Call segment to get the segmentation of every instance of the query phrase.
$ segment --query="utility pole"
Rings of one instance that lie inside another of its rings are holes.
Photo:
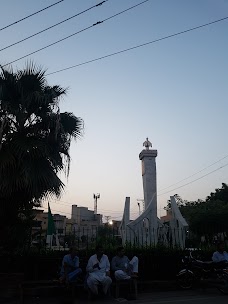
[[[100,193],[96,194],[97,195],[93,194],[94,202],[94,215],[97,215],[97,200],[100,199]]]

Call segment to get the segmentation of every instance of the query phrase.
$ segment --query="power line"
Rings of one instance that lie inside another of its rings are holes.
[[[224,165],[204,175],[192,181],[178,187],[171,190],[170,190],[158,195],[159,196],[163,195],[178,189],[186,186],[205,177],[227,166],[228,166],[228,163]]]
[[[162,189],[159,189],[158,192],[160,192],[176,185],[182,182],[183,181],[184,181],[204,171],[210,167],[214,165],[228,157],[228,155],[226,155],[226,156],[213,163],[197,172],[177,182],[169,186]]]
[[[92,6],[85,10],[72,16],[57,23],[40,31],[25,38],[9,45],[1,49],[0,50],[1,51],[2,51],[16,45],[29,39],[38,35],[55,27],[72,19],[94,8],[100,6],[104,3],[110,0],[105,0],[101,2],[93,6]]]
[[[128,11],[141,5],[151,0],[145,0],[141,2],[122,11],[111,16],[107,18],[100,22],[104,22],[113,18]]]
[[[212,171],[192,181],[180,186],[173,189],[165,192],[161,194],[158,194],[158,196],[160,196],[174,191],[178,189],[186,186],[203,178],[223,168],[227,166],[228,166],[228,163],[224,165],[219,167]],[[199,173],[215,164],[224,159],[228,157],[228,155],[210,165],[209,166],[194,174],[189,177],[191,177]],[[60,211],[52,209],[53,211],[60,212],[67,214],[71,214],[72,213]],[[119,217],[111,217],[114,218],[118,218],[122,216],[117,216]],[[106,211],[110,211],[114,212],[114,210],[108,210]],[[133,212],[130,214],[134,214],[138,212]],[[46,209],[48,208],[44,207],[42,207]],[[182,181],[187,179],[188,178],[182,180]],[[67,204],[63,204],[61,205],[65,205]],[[105,210],[104,208],[103,211]]]
[[[19,23],[19,22],[24,21],[24,20],[29,18],[39,13],[52,7],[66,0],[61,0],[57,2],[44,8],[29,15],[24,17],[23,18],[16,21],[8,25],[3,27],[4,28],[0,28],[0,32],[1,31],[7,28]]]
[[[51,201],[52,205],[53,203],[56,204],[66,206],[71,207],[69,206],[75,205],[76,205],[76,204],[68,203],[67,201],[59,200],[54,200],[56,201]],[[117,213],[123,213],[123,210],[119,211],[111,209],[107,209],[99,208],[99,211],[103,212],[107,212],[108,210],[108,212]],[[78,205],[77,203],[78,208],[79,207],[83,207],[91,209],[92,212],[93,210],[92,211],[93,207],[91,206],[86,206]],[[131,210],[135,212],[133,213],[138,213],[133,209]],[[61,203],[58,202],[63,202]]]
[[[87,30],[91,28],[96,25],[98,25],[96,24],[98,23],[94,24],[83,29],[70,35],[55,42],[48,45],[37,50],[23,56],[6,64],[2,65],[2,67],[4,67],[8,65],[18,61],[25,58],[38,52],[45,49],[50,47],[67,39],[82,32]]]
[[[69,215],[72,215],[72,213],[58,210],[54,209],[51,208],[51,212],[54,211],[55,212],[59,212],[59,213],[61,216],[60,212],[61,213]],[[48,210],[48,208],[46,207],[41,207],[39,208]],[[85,218],[90,218],[92,217],[86,216],[82,216]]]
[[[57,212],[69,215],[73,215],[69,212],[66,212],[54,209],[51,208],[51,211]],[[49,210],[48,209],[47,207],[40,207],[41,209],[42,210],[43,209]],[[83,216],[83,218],[92,218],[88,216],[87,216]],[[114,216],[116,217],[111,217],[114,218],[118,218],[123,216]],[[134,212],[131,214],[135,214],[138,212]],[[36,209],[39,211],[40,209]]]
[[[140,3],[122,11],[107,18],[101,21],[99,21],[83,29],[65,37],[54,42],[46,46],[32,52],[14,60],[6,64],[2,65],[2,67],[4,67],[8,65],[18,61],[36,53],[40,51],[50,47],[61,42],[66,40],[72,37],[93,27],[111,19],[118,16],[119,15],[124,13],[136,7],[145,3],[146,2],[151,1],[149,0],[144,0],[144,1]]]
[[[224,21],[228,19],[228,16],[205,24],[204,24],[182,31],[166,36],[147,42],[142,44],[138,45],[125,49],[106,55],[93,59],[62,69],[46,74],[46,76],[49,75],[55,74],[60,72],[78,67],[84,65],[97,61],[110,57],[126,52],[145,46],[159,42],[176,36],[181,35],[185,33],[199,29],[216,23]]]
[[[120,213],[124,211],[111,210],[109,209],[100,209],[99,207],[99,211],[104,212],[102,211],[107,212],[105,211],[116,213]],[[53,201],[52,203],[60,205],[68,206],[69,207],[73,205],[70,203],[65,202],[65,203],[66,204],[60,203],[58,202],[60,201],[55,200],[57,201]],[[76,205],[79,207],[84,207],[92,209],[94,208],[90,206],[86,206]],[[65,201],[62,201],[60,202],[64,202]]]

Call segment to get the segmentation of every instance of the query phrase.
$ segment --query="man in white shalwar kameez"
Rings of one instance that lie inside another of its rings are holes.
[[[87,284],[90,290],[94,295],[98,295],[98,285],[101,284],[103,289],[104,294],[106,295],[109,288],[112,282],[111,278],[110,277],[110,263],[108,258],[107,255],[103,254],[103,250],[102,246],[97,246],[96,249],[96,254],[93,255],[89,258],[88,263],[86,269],[88,273]]]

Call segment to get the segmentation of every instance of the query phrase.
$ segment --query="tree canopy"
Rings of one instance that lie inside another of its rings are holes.
[[[6,222],[11,224],[17,218],[19,213],[26,213],[25,211],[31,210],[34,206],[40,206],[42,200],[48,197],[61,195],[64,185],[57,173],[64,171],[68,176],[70,165],[70,156],[69,152],[72,139],[76,139],[82,137],[83,127],[83,120],[72,113],[68,112],[61,113],[59,103],[62,97],[66,94],[66,90],[58,85],[49,86],[45,76],[45,71],[30,63],[24,70],[19,70],[15,72],[11,69],[7,69],[1,68],[0,77],[0,202],[1,206],[0,219],[0,226],[4,226]]]
[[[228,185],[222,182],[222,187],[218,189],[215,189],[215,192],[211,192],[209,196],[205,200],[189,201],[185,201],[179,200],[179,207],[182,214],[184,216],[188,223],[191,231],[199,235],[209,235],[211,236],[223,232],[228,232]]]

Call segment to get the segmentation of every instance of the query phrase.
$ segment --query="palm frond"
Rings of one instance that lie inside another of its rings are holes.
[[[64,185],[58,175],[62,170],[68,177],[70,166],[70,147],[72,139],[77,139],[83,136],[84,123],[82,119],[69,112],[60,113],[59,104],[61,98],[66,95],[67,89],[57,85],[49,86],[45,77],[45,70],[44,70],[30,62],[25,69],[14,72],[10,67],[7,69],[1,68],[0,71],[0,203],[4,205],[5,210],[9,210],[13,208],[18,211],[29,210],[34,206],[39,205],[42,199],[54,196],[59,197],[64,189]]]
[[[82,118],[78,117],[76,117],[73,113],[65,112],[60,114],[60,119],[63,130],[64,133],[68,133],[71,136],[76,139],[81,137],[84,127],[84,122]]]

